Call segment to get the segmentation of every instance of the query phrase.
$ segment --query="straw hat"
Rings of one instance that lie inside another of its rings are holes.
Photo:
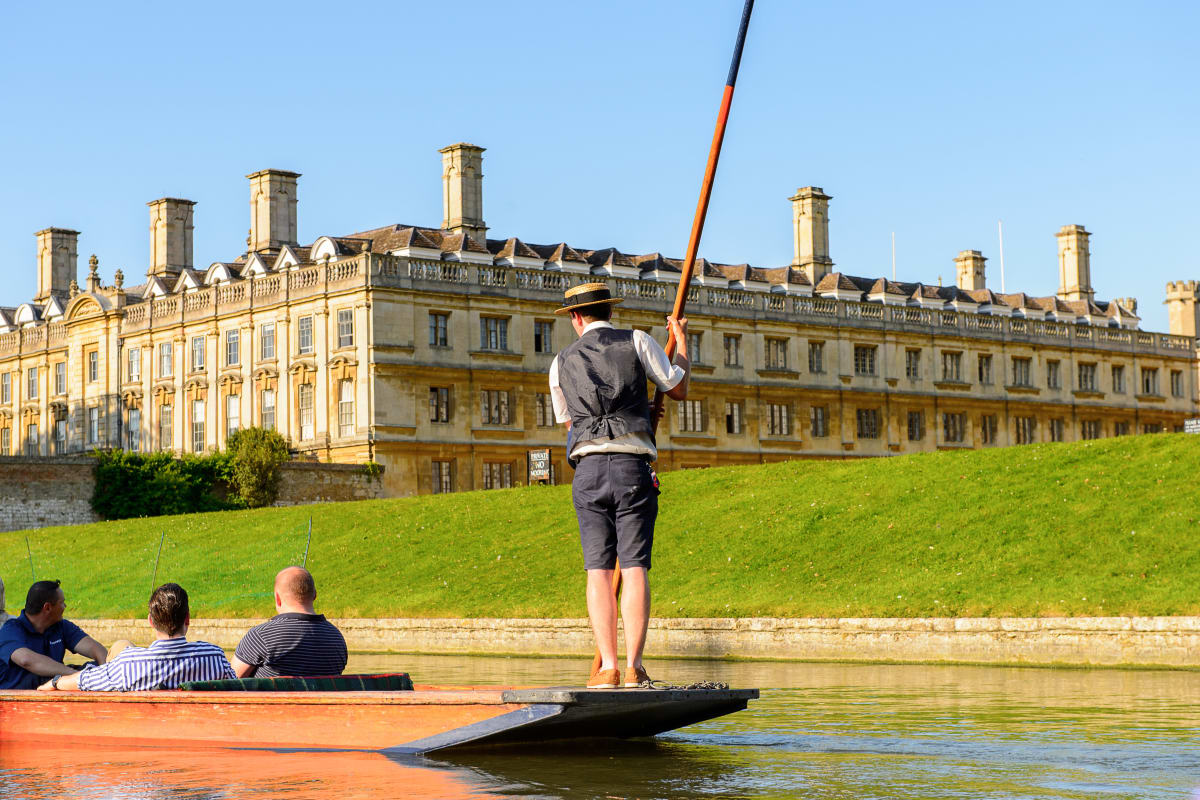
[[[603,283],[586,283],[578,285],[567,290],[564,295],[564,305],[554,312],[560,314],[565,314],[574,309],[586,306],[605,303],[610,304],[616,304],[622,302],[623,298],[613,298],[609,287]]]

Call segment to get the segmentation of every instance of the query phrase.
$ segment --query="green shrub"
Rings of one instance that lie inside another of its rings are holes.
[[[229,458],[221,453],[201,457],[190,455],[178,460],[168,453],[132,453],[121,450],[95,453],[94,488],[91,504],[94,511],[106,520],[223,510],[244,507],[244,503],[228,498]]]
[[[245,506],[253,508],[270,505],[276,498],[278,487],[280,466],[289,460],[289,451],[285,440],[277,431],[254,427],[238,430],[229,437],[228,448],[231,484],[235,489],[240,500]]]

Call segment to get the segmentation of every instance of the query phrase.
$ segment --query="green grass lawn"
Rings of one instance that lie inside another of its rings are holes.
[[[1200,615],[1200,436],[1158,435],[844,462],[795,462],[664,474],[652,580],[655,616],[931,616]],[[8,586],[9,609],[20,605],[30,577],[27,534],[38,578],[61,578],[68,596],[69,617],[137,617],[145,614],[160,536],[166,533],[156,582],[177,581],[189,590],[195,617],[270,616],[271,583],[277,569],[301,561],[310,514],[314,531],[308,561],[319,585],[318,609],[331,616],[584,617],[582,566],[569,487],[531,487],[511,490],[143,519],[0,534],[0,571]]]

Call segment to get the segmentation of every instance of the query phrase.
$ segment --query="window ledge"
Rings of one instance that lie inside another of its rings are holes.
[[[1040,394],[1041,390],[1037,387],[1026,385],[1005,385],[1005,390],[1011,393],[1018,394]]]
[[[523,360],[524,354],[512,351],[494,350],[472,350],[467,353],[473,359],[494,360],[510,362],[519,362]]]
[[[772,377],[798,379],[799,375],[797,371],[784,368],[770,367],[756,370],[759,377]]]
[[[1135,394],[1135,400],[1142,402],[1147,402],[1160,403],[1165,402],[1166,398],[1165,396],[1157,394]]]
[[[695,374],[712,375],[715,371],[715,367],[711,365],[694,363],[690,363],[689,368],[691,373]]]
[[[1073,395],[1078,398],[1090,398],[1101,399],[1106,395],[1102,392],[1097,390],[1084,390],[1082,389],[1073,391]]]
[[[957,391],[966,391],[970,389],[972,384],[968,382],[951,380],[942,380],[940,381],[934,381],[934,388]]]

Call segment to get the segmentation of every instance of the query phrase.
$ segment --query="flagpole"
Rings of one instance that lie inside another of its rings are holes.
[[[672,318],[680,320],[683,316],[710,199],[713,184],[727,124],[748,26],[755,0],[746,0],[741,17],[730,67],[723,93],[687,249],[671,314]],[[651,424],[656,429],[663,407],[665,395],[661,390],[657,390],[654,397]],[[668,340],[664,349],[669,361],[676,352],[676,342],[668,327]],[[621,570],[618,562],[614,571],[612,590],[614,595],[619,595],[621,583]],[[593,662],[592,673],[596,672],[601,666],[601,656],[598,647]]]

